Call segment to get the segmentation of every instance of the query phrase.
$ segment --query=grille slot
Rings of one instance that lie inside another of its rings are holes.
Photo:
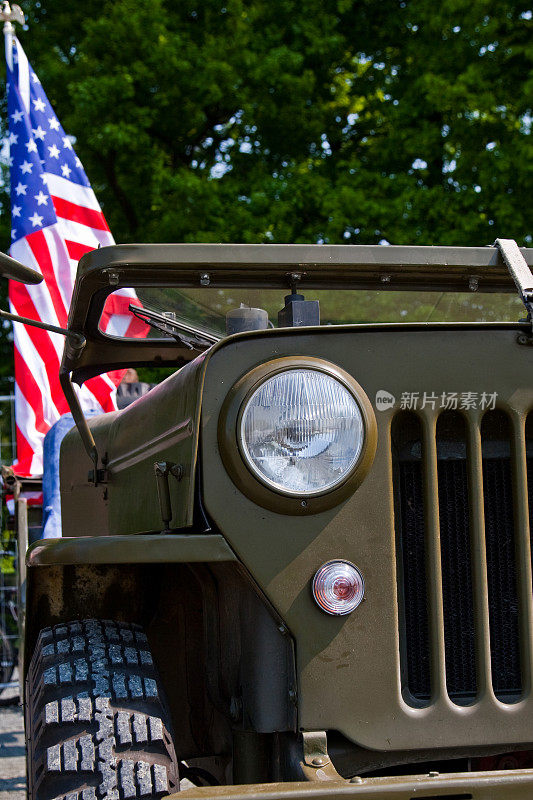
[[[488,582],[492,680],[494,692],[499,699],[510,701],[519,698],[522,686],[520,656],[518,604],[511,455],[511,434],[509,420],[502,411],[491,411],[484,415],[481,427],[486,550],[487,554],[487,578]]]
[[[500,410],[485,412],[479,429],[476,420],[455,412],[444,412],[438,417],[435,429],[411,412],[400,412],[391,423],[397,550],[402,672],[407,701],[416,706],[429,705],[433,689],[441,687],[458,706],[477,702],[479,674],[486,675],[483,686],[490,679],[488,639],[490,631],[490,663],[493,691],[500,701],[510,704],[522,698],[523,672],[521,661],[521,609],[517,566],[518,538],[515,503],[525,496],[526,486],[519,485],[513,495],[513,478],[516,453],[526,446],[521,434],[514,434],[516,445],[512,448],[513,432],[510,418]],[[529,516],[533,540],[533,456],[533,413],[526,424]],[[434,509],[438,504],[438,525]],[[525,483],[525,470],[519,482]],[[435,542],[438,556],[435,561]]]
[[[395,495],[397,528],[399,547],[398,554],[401,594],[399,605],[403,612],[401,622],[404,634],[402,638],[403,647],[402,660],[408,691],[415,701],[426,703],[430,696],[430,660],[428,606],[426,583],[426,558],[422,468],[422,431],[420,422],[414,414],[407,412],[397,416],[393,421],[392,432],[393,466],[397,491]]]
[[[467,432],[464,418],[456,412],[445,412],[438,418],[436,431],[440,537],[441,551],[446,677],[448,695],[458,704],[467,705],[473,700],[477,692],[475,652],[474,618],[469,503],[467,468]]]
[[[525,431],[526,451],[527,479],[527,490],[529,514],[530,540],[531,546],[532,567],[533,565],[533,413],[529,413],[526,419]]]

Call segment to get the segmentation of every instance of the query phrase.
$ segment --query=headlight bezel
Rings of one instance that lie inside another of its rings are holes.
[[[356,490],[370,469],[375,453],[377,441],[377,427],[374,412],[366,393],[353,377],[337,365],[315,357],[293,356],[279,358],[260,364],[241,377],[228,393],[219,418],[218,441],[223,462],[237,488],[257,504],[279,513],[297,515],[316,513],[334,507]],[[363,443],[358,460],[341,482],[333,487],[320,492],[307,495],[295,495],[273,486],[262,480],[260,475],[248,465],[240,440],[241,422],[247,403],[258,388],[267,380],[280,373],[298,369],[308,369],[321,372],[338,381],[353,397],[361,413],[363,424]]]

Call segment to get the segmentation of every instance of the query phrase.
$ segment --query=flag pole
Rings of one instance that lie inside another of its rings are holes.
[[[12,38],[15,34],[15,28],[13,23],[17,22],[23,26],[25,23],[25,16],[20,7],[15,4],[11,6],[8,0],[3,0],[0,12],[0,20],[4,20],[3,32],[5,37],[6,59],[10,71],[13,67],[12,52]]]
[[[0,12],[0,19],[4,20],[4,26],[3,30],[4,34],[10,33],[11,35],[15,30],[15,29],[12,23],[17,22],[24,26],[25,22],[25,16],[19,5],[14,4],[11,6],[8,0],[4,0],[2,3],[2,8]]]

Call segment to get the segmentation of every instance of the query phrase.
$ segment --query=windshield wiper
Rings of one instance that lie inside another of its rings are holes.
[[[129,310],[135,317],[168,336],[172,337],[181,344],[189,349],[203,351],[219,341],[223,337],[199,329],[194,326],[176,319],[174,312],[160,313],[146,307],[141,307],[130,304]]]

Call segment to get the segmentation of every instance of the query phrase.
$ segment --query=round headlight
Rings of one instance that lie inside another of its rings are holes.
[[[339,380],[322,371],[312,369],[296,368],[275,374],[259,385],[248,398],[242,410],[239,435],[241,451],[249,468],[263,482],[274,489],[293,496],[306,496],[327,492],[343,482],[356,466],[362,453],[365,433],[362,413],[354,396]]]

